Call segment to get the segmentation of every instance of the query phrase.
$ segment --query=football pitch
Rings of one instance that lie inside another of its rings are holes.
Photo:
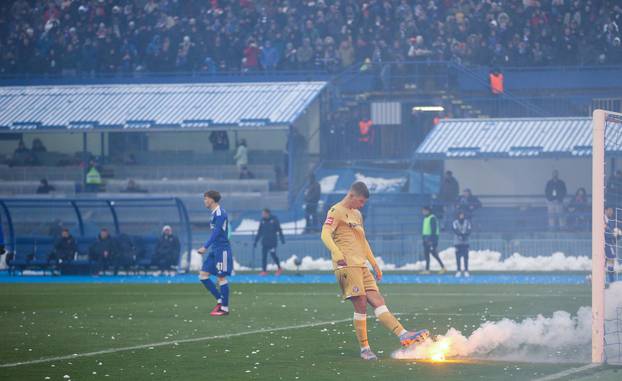
[[[618,368],[600,367],[577,372],[584,364],[556,364],[485,361],[472,359],[452,360],[440,363],[394,360],[389,356],[399,345],[395,337],[370,318],[368,325],[371,345],[381,359],[377,363],[359,360],[357,343],[352,330],[352,305],[340,301],[336,284],[232,284],[231,316],[217,318],[208,316],[214,302],[203,287],[198,284],[3,284],[0,288],[0,380],[197,380],[204,379],[237,380],[399,380],[409,379],[472,380],[588,379],[617,380],[622,378]],[[381,286],[390,309],[398,314],[406,328],[429,328],[432,334],[444,334],[450,326],[469,334],[485,320],[495,321],[505,317],[519,320],[539,313],[548,315],[559,309],[575,313],[579,307],[591,304],[590,288],[585,285],[425,285],[390,284]]]

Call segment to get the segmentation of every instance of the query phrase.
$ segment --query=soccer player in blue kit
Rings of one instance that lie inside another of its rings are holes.
[[[233,260],[229,238],[229,229],[228,216],[225,210],[220,207],[219,203],[221,196],[219,192],[212,190],[204,193],[204,205],[212,212],[212,217],[210,225],[211,229],[211,234],[208,240],[202,247],[197,250],[199,254],[204,255],[211,246],[211,249],[204,261],[198,277],[205,287],[217,300],[217,304],[210,314],[212,316],[224,316],[229,314],[229,285],[226,277],[230,275],[233,269]],[[210,278],[213,273],[218,278],[219,290]]]

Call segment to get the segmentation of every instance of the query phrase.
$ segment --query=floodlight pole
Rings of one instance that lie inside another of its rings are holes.
[[[604,301],[605,279],[605,226],[604,215],[605,199],[604,195],[605,191],[605,112],[601,110],[594,110],[593,117],[592,178],[592,363],[604,363]]]

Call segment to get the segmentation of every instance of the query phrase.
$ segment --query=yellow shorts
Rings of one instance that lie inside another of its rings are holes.
[[[354,296],[366,295],[366,291],[379,291],[377,284],[370,270],[366,267],[346,267],[335,270],[335,275],[342,292],[342,298],[347,299]]]

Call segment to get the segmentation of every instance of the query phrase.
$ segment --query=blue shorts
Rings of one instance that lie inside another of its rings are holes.
[[[219,276],[229,276],[233,270],[233,257],[231,252],[231,248],[213,248],[209,253],[203,263],[201,271],[206,272]]]

